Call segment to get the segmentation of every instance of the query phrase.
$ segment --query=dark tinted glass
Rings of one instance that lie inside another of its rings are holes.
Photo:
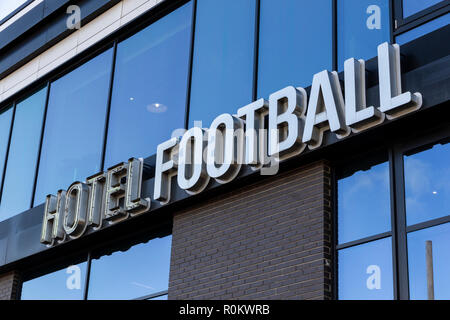
[[[132,157],[147,157],[156,153],[156,148],[158,144],[170,138],[173,130],[179,128],[184,128],[190,40],[192,5],[188,3],[124,41],[118,44],[114,82],[105,163],[106,168]]]
[[[432,284],[434,299],[440,300],[445,299],[450,299],[450,279],[449,275],[450,255],[450,223],[414,232],[408,234],[408,255],[409,277],[410,299],[428,299],[428,294],[427,283]],[[426,253],[427,245],[431,249],[428,258]],[[427,265],[427,259],[433,263]]]
[[[139,298],[154,293],[160,292],[168,289],[171,247],[171,235],[166,237],[153,239],[146,243],[136,245],[124,252],[115,252],[110,255],[106,255],[92,261],[88,297],[90,299],[114,299],[118,300]]]
[[[411,225],[445,216],[450,215],[450,165],[450,143],[444,145],[438,144],[431,149],[408,156],[404,156],[405,184],[405,198],[406,204],[407,224]]]
[[[389,166],[388,162],[384,162],[365,171],[359,171],[350,176],[338,181],[338,239],[339,243],[343,243],[363,238],[391,230],[390,217],[390,198],[389,175]]]
[[[13,109],[14,108],[10,107],[0,113],[0,181],[1,181],[3,174],[4,167],[6,162],[6,154],[9,141],[10,132],[12,119]]]
[[[338,255],[338,277],[339,281],[338,288],[338,297],[342,300],[386,300],[393,299],[393,282],[392,259],[392,239],[390,237],[353,247],[339,250]]]
[[[106,111],[112,61],[112,49],[109,49],[51,84],[45,128],[39,168],[38,179],[34,204],[37,205],[44,202],[46,194],[55,194],[58,189],[67,189],[72,182],[79,180],[83,181],[87,177],[100,171],[101,159],[104,137]]]
[[[21,300],[82,300],[83,298],[86,273],[86,267],[87,263],[84,262],[77,265],[71,265],[65,268],[37,278],[24,282],[22,288]]]
[[[325,69],[331,70],[332,66],[332,0],[303,1],[293,0],[261,0],[259,50],[258,97],[268,98],[270,94],[288,85],[308,87],[312,82],[312,75]]]
[[[203,126],[209,126],[214,118],[223,113],[235,113],[238,108],[251,102],[252,98],[254,53],[255,13],[256,0],[227,1],[223,0],[198,0],[197,5],[195,39],[189,121],[191,126],[197,121],[202,121]]]
[[[47,90],[44,88],[34,94],[16,105],[10,148],[7,163],[3,191],[0,206],[0,220],[6,219],[30,208],[36,171],[36,167],[41,135]]]
[[[389,10],[389,0],[380,0],[376,1],[370,0],[361,0],[355,1],[339,0],[337,8],[338,20],[338,29],[337,33],[338,49],[338,66],[339,70],[343,70],[344,61],[349,58],[362,59],[369,59],[377,55],[377,47],[381,42],[389,41],[390,37]]]
[[[396,43],[401,44],[407,43],[431,32],[446,26],[450,24],[450,13],[446,14],[428,22],[419,26],[400,35],[396,37]]]
[[[442,0],[403,0],[402,3],[403,14],[403,18],[405,18],[423,10],[436,4],[440,2],[442,2]]]

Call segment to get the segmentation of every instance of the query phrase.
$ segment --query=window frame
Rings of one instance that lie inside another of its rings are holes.
[[[393,33],[394,37],[405,32],[415,28],[449,12],[450,12],[450,0],[444,0],[436,4],[403,19],[403,0],[390,0],[393,1],[393,5],[391,9],[393,13],[394,19],[394,28]]]
[[[67,256],[61,257],[61,255],[56,254],[57,257],[37,266],[31,266],[30,269],[22,270],[22,283],[28,281],[35,279],[65,268],[71,265],[86,262],[86,274],[84,278],[84,283],[81,284],[82,296],[82,300],[89,300],[88,298],[92,261],[94,258],[99,258],[104,255],[120,251],[126,248],[126,251],[137,245],[172,235],[172,226],[170,225],[151,231],[149,236],[147,229],[140,232],[138,236],[129,237],[120,237],[111,242],[107,242],[90,246],[88,250],[76,252]],[[168,295],[168,284],[167,289],[131,299],[129,300],[147,300],[166,295]],[[171,249],[172,251],[172,242]]]
[[[333,205],[335,214],[333,220],[333,242],[334,244],[332,252],[333,257],[334,277],[333,285],[334,289],[334,298],[339,300],[338,283],[339,285],[338,272],[338,250],[347,248],[392,236],[392,252],[393,276],[394,300],[410,300],[409,287],[408,256],[407,237],[408,233],[439,225],[450,222],[450,215],[407,226],[406,221],[406,217],[404,155],[410,152],[425,150],[442,141],[450,141],[450,124],[447,123],[436,127],[426,132],[419,132],[415,137],[402,137],[381,148],[374,148],[374,154],[379,154],[387,149],[388,153],[390,183],[391,205],[391,231],[382,233],[375,235],[344,243],[339,244],[337,239],[338,225],[338,213],[337,194],[338,190],[337,186],[339,177],[337,173],[350,167],[353,161],[345,160],[341,163],[334,163],[333,188]],[[360,153],[356,158],[363,157]]]

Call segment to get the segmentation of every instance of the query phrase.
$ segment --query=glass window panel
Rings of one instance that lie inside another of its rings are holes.
[[[325,69],[332,70],[332,0],[305,1],[291,0],[282,1],[276,0],[261,0],[260,21],[259,50],[258,91],[258,97],[268,98],[270,94],[289,85],[306,87],[311,85],[313,75]]]
[[[348,177],[338,180],[338,239],[339,243],[344,243],[392,230],[391,229],[390,219],[390,198],[389,175],[389,165],[387,161],[383,163],[375,166],[366,171],[359,171]]]
[[[204,0],[198,0],[197,5],[195,39],[190,106],[189,122],[192,127],[195,121],[201,121],[204,127],[209,126],[216,116],[226,112],[234,114],[238,108],[252,102],[254,53],[255,13],[256,0],[227,1],[223,0],[216,1]]]
[[[149,241],[149,242],[136,245],[124,252],[118,252],[92,260],[90,279],[88,294],[88,298],[93,300],[100,299],[112,299],[116,300],[133,299],[169,289],[168,288],[172,235],[161,238],[157,238]]]
[[[344,61],[349,58],[362,59],[368,59],[377,56],[377,46],[381,43],[390,40],[389,7],[389,0],[361,0],[357,1],[339,0],[337,8],[338,29],[337,33],[338,49],[338,70],[343,70]]]
[[[338,297],[342,300],[386,300],[393,299],[393,282],[392,259],[392,239],[390,237],[345,249],[338,250]]]
[[[428,299],[427,282],[427,272],[433,273],[434,297],[436,300],[450,299],[450,279],[449,275],[450,255],[450,223],[414,232],[408,234],[408,255],[409,277],[410,299]],[[426,251],[427,241],[431,241],[431,253],[432,268],[427,269],[427,258]]]
[[[71,265],[67,267],[43,276],[24,282],[22,287],[21,300],[83,300],[86,272],[86,267],[87,263],[84,262],[76,265]]]
[[[403,18],[409,17],[410,16],[425,9],[434,5],[442,1],[443,0],[403,0],[402,6],[403,10]]]
[[[83,181],[87,177],[100,171],[105,127],[105,123],[113,50],[109,49],[51,84],[39,169],[34,206],[44,202],[46,194],[55,194],[58,189],[67,189],[72,182],[79,180]]]
[[[156,148],[158,144],[170,138],[173,130],[179,128],[184,128],[188,71],[191,24],[192,4],[188,3],[129,38],[118,44],[115,71],[105,163],[106,168],[132,157],[147,157],[156,153]]]
[[[450,24],[450,13],[446,14],[417,27],[400,35],[396,37],[396,43],[400,44],[404,44],[409,42],[429,33],[446,26]]]
[[[1,182],[3,174],[4,167],[6,162],[6,154],[9,141],[10,132],[12,119],[13,110],[12,106],[0,113],[0,182]],[[0,217],[1,220],[1,214]]]
[[[44,88],[16,105],[16,108],[9,152],[0,207],[0,221],[9,218],[30,208],[36,171],[36,167],[40,142],[45,106],[47,88]]]
[[[431,149],[408,156],[404,156],[405,184],[405,194],[406,208],[407,224],[411,225],[445,216],[450,215],[450,178],[450,144],[441,145],[437,144]]]

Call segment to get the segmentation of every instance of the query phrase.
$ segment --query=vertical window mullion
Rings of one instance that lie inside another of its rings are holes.
[[[91,262],[92,260],[91,255],[91,251],[89,251],[88,254],[87,261],[86,274],[84,287],[83,300],[87,300],[88,298],[89,282],[90,278]]]
[[[389,158],[389,168],[390,190],[391,216],[392,242],[392,252],[393,274],[394,296],[394,300],[399,300],[399,279],[398,256],[398,240],[396,211],[396,188],[395,165],[395,159],[394,152],[393,148],[389,148],[388,152]]]
[[[332,3],[332,11],[333,9],[332,18],[332,46],[333,50],[332,57],[332,70],[338,70],[337,61],[337,45],[338,47],[337,38],[337,1],[339,0],[333,0]]]
[[[397,298],[401,300],[405,300],[409,299],[409,288],[408,269],[407,246],[406,223],[405,197],[404,176],[404,171],[402,151],[397,145],[393,150],[393,170],[395,185],[395,220],[396,224],[395,227],[396,241],[397,243],[396,248],[397,268],[398,272],[397,277],[398,287],[397,294],[398,294]]]
[[[390,30],[390,43],[394,43],[395,39],[394,37],[395,25],[395,21],[399,21],[398,20],[395,13],[396,13],[395,2],[394,0],[389,0],[389,12]]]
[[[8,139],[7,148],[4,159],[3,171],[2,173],[0,185],[0,200],[3,192],[3,190],[4,182],[6,173],[7,163],[8,156],[11,142],[13,128],[15,116],[16,106],[16,102],[14,102],[11,108],[13,108],[13,114],[12,112],[10,127]]]
[[[117,39],[115,39],[113,45],[113,50],[111,70],[109,86],[107,105],[105,120],[104,140],[103,141],[101,160],[100,168],[101,170],[105,170],[104,166],[105,162],[106,148],[108,132],[109,121],[110,115],[112,96],[113,86],[114,80],[115,66],[117,50]]]
[[[192,0],[192,9],[191,26],[190,45],[188,73],[187,86],[186,94],[184,126],[186,130],[189,128],[189,121],[190,103],[192,76],[193,61],[195,40],[196,13],[197,9],[197,0]]]
[[[34,203],[35,196],[39,171],[41,154],[44,136],[47,113],[49,101],[51,83],[48,80],[47,85],[47,89],[45,102],[43,118],[42,122],[42,126],[40,135],[40,139],[36,164],[35,173],[32,192],[31,200],[30,204],[30,208],[32,208]]]
[[[257,94],[258,83],[257,85],[258,78],[258,70],[259,48],[259,40],[260,18],[260,4],[261,0],[256,0],[255,13],[255,24],[254,45],[254,64],[253,77],[253,81],[252,100],[255,101],[258,99]]]

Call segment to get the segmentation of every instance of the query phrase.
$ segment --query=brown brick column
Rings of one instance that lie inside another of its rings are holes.
[[[13,271],[0,275],[0,300],[16,300],[20,299],[21,289],[21,279],[19,273],[15,272],[16,271]]]
[[[264,181],[240,188],[228,193],[219,195],[196,206],[175,214],[173,223],[172,254],[169,287],[169,299],[328,299],[332,297],[331,288],[331,175],[330,168],[326,162],[320,161],[285,173],[273,176]]]

